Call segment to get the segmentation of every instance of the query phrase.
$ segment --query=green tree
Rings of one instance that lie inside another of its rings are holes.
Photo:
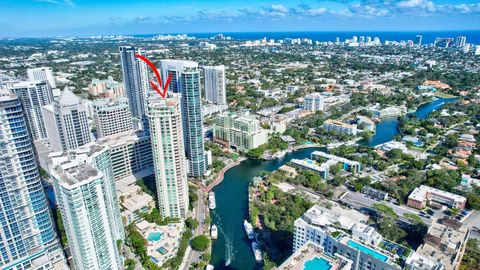
[[[125,269],[128,270],[134,270],[136,265],[136,262],[132,259],[126,259],[124,262]]]
[[[208,247],[210,243],[210,239],[205,235],[201,235],[194,237],[190,242],[191,246],[194,250],[201,251],[205,251]]]

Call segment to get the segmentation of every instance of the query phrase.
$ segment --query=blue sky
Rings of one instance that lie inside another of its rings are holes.
[[[0,36],[5,37],[55,36],[70,35],[183,33],[208,32],[277,31],[345,31],[450,30],[480,29],[480,0],[304,0],[276,1],[254,0],[235,1],[231,0],[194,0],[63,0],[0,0]]]

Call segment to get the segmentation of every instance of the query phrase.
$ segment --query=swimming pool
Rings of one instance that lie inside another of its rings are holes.
[[[332,267],[329,261],[323,258],[320,258],[316,257],[304,263],[304,270],[330,270]]]
[[[150,242],[157,242],[161,239],[162,233],[160,232],[152,232],[148,234],[147,240]]]
[[[372,256],[375,258],[385,262],[388,260],[388,257],[374,250],[367,247],[352,240],[347,241],[347,245],[355,249],[359,250],[364,253]]]

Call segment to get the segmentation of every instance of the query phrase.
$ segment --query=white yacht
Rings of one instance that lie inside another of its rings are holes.
[[[212,210],[214,210],[216,207],[215,194],[212,190],[210,193],[209,191],[209,208]]]
[[[211,226],[210,235],[212,240],[216,240],[218,237],[218,229],[216,225],[215,224]]]
[[[252,224],[251,224],[246,220],[244,220],[244,228],[247,235],[250,240],[254,239],[254,232]]]
[[[251,245],[253,253],[254,253],[255,259],[258,262],[262,261],[262,254],[259,248],[258,249],[258,245],[254,240]]]

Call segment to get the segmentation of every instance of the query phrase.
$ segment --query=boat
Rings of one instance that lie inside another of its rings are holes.
[[[215,193],[211,191],[212,192],[209,192],[209,207],[212,211],[213,210],[216,208]]]
[[[211,238],[212,239],[214,240],[218,238],[218,229],[216,225],[215,224],[211,226],[210,234]]]
[[[208,264],[205,269],[208,270],[214,270],[214,266],[209,264]]]
[[[262,261],[262,254],[259,248],[258,249],[258,245],[254,240],[251,245],[253,253],[254,253],[255,259],[258,262]]]
[[[251,224],[246,220],[244,220],[244,228],[247,235],[250,240],[254,239],[254,232],[252,224]]]
[[[226,268],[227,267],[231,264],[231,260],[229,258],[225,263]]]

